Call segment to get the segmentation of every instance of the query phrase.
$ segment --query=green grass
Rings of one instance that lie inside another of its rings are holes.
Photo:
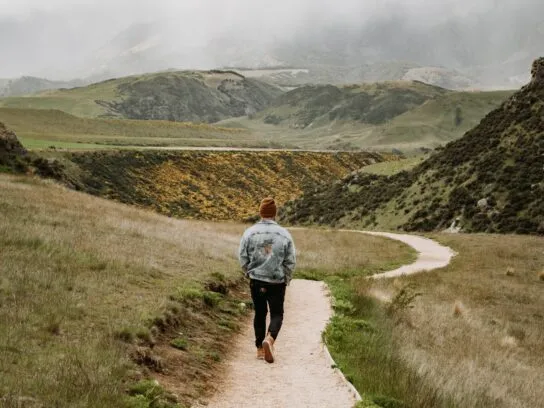
[[[436,234],[432,237],[459,253],[447,267],[440,270],[387,280],[369,281],[360,276],[345,274],[317,274],[327,282],[332,291],[335,314],[324,334],[324,338],[337,364],[362,395],[364,400],[357,407],[429,408],[538,406],[544,394],[538,380],[544,371],[541,314],[543,303],[540,275],[544,254],[541,250],[543,241],[540,237],[497,235]],[[508,388],[508,393],[496,392]]]
[[[28,138],[24,137],[19,137],[20,141],[25,148],[32,150],[54,149],[73,150],[93,150],[98,149],[119,148],[120,146],[111,145],[106,145],[94,143],[72,142],[66,142],[62,141],[33,139]]]
[[[113,101],[119,97],[117,87],[126,80],[112,80],[95,84],[85,87],[81,87],[70,89],[45,91],[35,95],[19,97],[0,98],[0,106],[13,108],[26,109],[54,109],[63,111],[77,116],[86,117],[96,117],[106,113],[106,109],[95,102],[97,100]]]
[[[405,364],[397,351],[397,344],[393,337],[393,321],[384,306],[377,300],[366,294],[365,289],[371,285],[359,277],[355,277],[348,280],[333,277],[326,280],[331,288],[335,305],[335,315],[324,333],[324,338],[338,366],[347,378],[364,397],[360,407],[390,407],[394,408],[423,407],[453,407],[447,399],[438,397],[439,390],[434,390],[427,384],[409,367]]]
[[[366,166],[361,169],[361,172],[379,175],[388,176],[398,173],[402,171],[407,171],[411,169],[422,162],[426,157],[422,155],[412,157],[398,160],[393,160],[389,161]]]
[[[214,146],[223,147],[236,146],[245,147],[249,146],[264,147],[263,143],[243,129],[224,128],[205,124],[198,124],[186,122],[150,121],[80,118],[57,110],[0,108],[0,120],[9,128],[15,131],[23,144],[30,149],[45,149],[51,146],[66,149],[92,149],[122,147],[157,147]]]

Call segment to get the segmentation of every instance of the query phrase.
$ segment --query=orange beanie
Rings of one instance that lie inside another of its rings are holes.
[[[261,202],[259,210],[260,216],[263,218],[273,218],[275,217],[277,212],[277,208],[275,202],[273,198],[266,198],[261,201]]]

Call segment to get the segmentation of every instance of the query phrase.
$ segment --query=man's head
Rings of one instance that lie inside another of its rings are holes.
[[[259,212],[260,216],[264,219],[274,219],[276,216],[277,212],[277,208],[274,199],[269,197],[262,200],[260,205]]]

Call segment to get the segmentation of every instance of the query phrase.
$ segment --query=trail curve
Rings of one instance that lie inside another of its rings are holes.
[[[333,313],[326,285],[322,282],[295,279],[289,287],[286,294],[284,324],[276,345],[276,362],[270,365],[255,359],[255,349],[253,343],[253,326],[248,323],[232,348],[230,358],[227,363],[225,377],[217,387],[218,391],[204,406],[211,408],[238,408],[264,406],[272,406],[276,408],[345,408],[351,408],[361,398],[352,385],[347,382],[341,372],[336,369],[326,347],[321,340],[321,335]],[[345,230],[343,232],[354,232],[380,236],[401,241],[409,245],[420,254],[415,262],[392,271],[372,276],[372,278],[386,278],[400,276],[447,266],[454,254],[450,249],[424,237],[402,234]],[[202,407],[196,404],[193,408]]]

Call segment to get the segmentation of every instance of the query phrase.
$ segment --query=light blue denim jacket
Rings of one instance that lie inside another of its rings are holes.
[[[289,284],[296,264],[296,252],[293,240],[289,232],[284,228],[278,225],[274,220],[263,219],[245,231],[241,240],[239,250],[239,258],[240,264],[248,277],[252,279],[273,283],[284,283]]]

